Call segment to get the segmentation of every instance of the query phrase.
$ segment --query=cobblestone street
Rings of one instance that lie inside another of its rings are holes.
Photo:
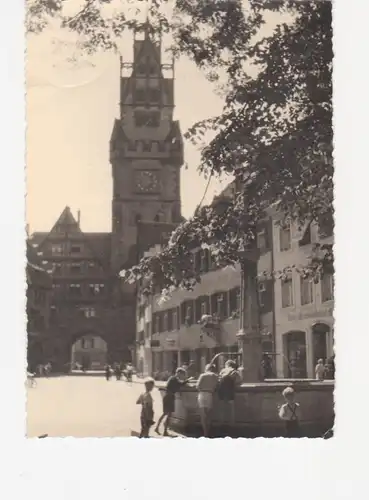
[[[37,387],[27,389],[28,398],[27,407],[27,431],[28,437],[36,437],[47,433],[49,437],[127,437],[131,435],[131,430],[138,431],[140,407],[135,404],[139,394],[143,389],[143,384],[134,381],[131,385],[126,382],[113,379],[108,382],[103,377],[81,376],[48,378],[37,379]],[[155,389],[153,393],[155,415],[158,419],[162,408],[160,393]]]

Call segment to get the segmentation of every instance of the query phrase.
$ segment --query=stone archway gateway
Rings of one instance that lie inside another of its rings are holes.
[[[79,366],[87,370],[102,370],[108,361],[108,344],[101,336],[93,332],[86,332],[75,339],[71,346],[71,365],[72,369]]]

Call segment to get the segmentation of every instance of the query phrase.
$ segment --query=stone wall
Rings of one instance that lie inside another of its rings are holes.
[[[233,431],[239,436],[250,437],[275,437],[282,436],[284,432],[284,423],[278,418],[278,405],[283,404],[282,390],[288,385],[294,386],[296,392],[296,401],[300,403],[302,416],[301,421],[302,435],[308,437],[321,437],[325,431],[333,427],[334,421],[334,383],[330,381],[319,382],[315,381],[296,381],[292,384],[284,381],[268,383],[244,384],[238,388],[235,404],[236,420]],[[198,435],[200,430],[200,419],[197,404],[197,392],[195,386],[187,386],[176,397],[176,406],[172,421],[173,429],[184,433]],[[213,415],[213,426],[216,435],[221,426],[219,402],[216,400]],[[164,394],[165,384],[157,383],[161,394]]]

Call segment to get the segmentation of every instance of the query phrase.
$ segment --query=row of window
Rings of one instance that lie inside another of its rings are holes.
[[[301,305],[306,305],[314,302],[315,289],[315,285],[312,279],[300,277],[300,301]],[[333,300],[334,295],[334,278],[332,274],[324,274],[320,282],[321,290],[321,299],[322,303]],[[284,308],[294,306],[294,294],[292,276],[286,280],[281,281],[281,285],[282,307]]]
[[[170,143],[162,141],[141,140],[143,141],[129,141],[127,147],[128,151],[136,152],[161,153],[165,153],[168,149],[171,151],[176,151],[180,149],[181,145],[180,140],[174,140]]]
[[[62,263],[52,263],[52,267],[53,273],[56,276],[65,275],[63,274],[79,275],[84,273],[87,271],[91,271],[97,268],[96,264],[92,262],[68,263]],[[48,261],[43,261],[44,265],[48,265]]]
[[[134,103],[150,103],[159,104],[161,100],[161,93],[159,88],[153,88],[147,87],[145,88],[136,88],[133,93],[133,99]]]
[[[181,306],[163,311],[157,312],[153,314],[153,333],[158,333],[168,331],[178,330],[182,324],[188,326],[199,322],[204,315],[211,315],[217,317],[220,321],[238,313],[240,309],[240,288],[236,287],[228,292],[218,292],[210,296],[202,296],[192,300],[187,300],[182,303]]]
[[[292,237],[291,232],[291,226],[290,224],[286,226],[280,226],[279,231],[279,248],[281,252],[290,250],[291,248]],[[321,224],[319,228],[319,238],[325,238],[333,235],[333,220],[327,218],[325,221],[321,221]],[[305,228],[304,232],[298,244],[301,246],[307,245],[312,243],[312,225],[308,223]]]
[[[81,245],[73,245],[69,246],[68,244],[58,243],[56,243],[51,245],[51,252],[53,256],[60,256],[65,255],[63,256],[72,255],[77,255],[81,254],[83,250],[83,246]]]
[[[141,62],[135,64],[135,71],[137,75],[157,75],[158,73],[158,65],[152,60],[150,56],[146,56],[145,61],[139,61]]]
[[[52,285],[53,289],[57,294],[61,292],[66,293],[70,296],[76,297],[80,297],[86,294],[92,297],[99,296],[103,295],[105,291],[105,285],[101,283],[87,284],[83,284],[75,283],[63,285],[58,283]]]
[[[197,250],[194,255],[194,264],[196,272],[205,273],[216,268],[215,264],[208,250]],[[261,253],[271,249],[271,245],[268,224],[259,226],[256,236],[257,247]],[[283,227],[279,227],[279,244],[281,252],[290,250],[292,241],[291,234],[291,226]],[[329,231],[327,228],[324,233],[320,231],[321,237],[329,236]],[[311,238],[309,239],[304,239],[303,244],[311,243]]]
[[[90,306],[81,306],[76,309],[79,316],[85,318],[93,318],[97,317],[97,312],[95,308]],[[50,318],[52,322],[57,321],[57,318],[60,311],[59,310],[55,305],[52,305],[50,309]]]
[[[159,127],[160,123],[160,119],[161,115],[159,111],[155,111],[137,110],[134,114],[134,118],[136,127]]]

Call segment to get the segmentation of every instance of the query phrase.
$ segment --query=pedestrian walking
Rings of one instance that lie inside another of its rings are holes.
[[[175,374],[170,377],[167,382],[165,394],[163,398],[163,412],[158,421],[155,430],[156,434],[160,434],[160,426],[165,417],[164,430],[163,435],[168,437],[168,428],[171,417],[175,410],[175,395],[190,379],[186,378],[186,371],[182,368],[177,368]]]
[[[135,404],[141,405],[141,412],[140,419],[141,427],[140,438],[148,438],[149,436],[150,429],[154,423],[153,399],[151,393],[155,385],[154,379],[149,378],[144,381],[145,388],[145,392],[140,395]]]
[[[295,438],[300,437],[300,423],[301,414],[300,405],[295,400],[295,390],[291,387],[287,387],[282,393],[286,403],[282,405],[279,409],[279,418],[285,422],[285,437],[291,438]]]
[[[107,364],[105,367],[105,376],[107,381],[109,381],[111,377],[111,370],[110,365]]]
[[[127,382],[132,382],[133,374],[133,367],[131,363],[127,363],[126,368],[126,374]]]
[[[209,363],[205,368],[205,372],[201,374],[199,378],[196,386],[198,391],[198,403],[200,414],[201,421],[204,437],[208,437],[211,423],[211,411],[212,413],[214,394],[218,385],[218,377],[215,372],[215,367]]]

